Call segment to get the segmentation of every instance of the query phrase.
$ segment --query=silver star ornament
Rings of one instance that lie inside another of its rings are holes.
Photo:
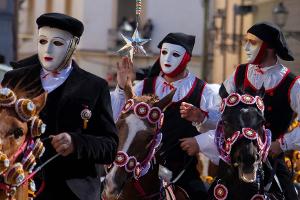
[[[117,51],[119,52],[124,51],[128,51],[130,56],[131,61],[133,61],[133,55],[139,52],[143,53],[144,55],[148,55],[147,54],[144,48],[143,49],[143,45],[150,41],[152,39],[145,39],[141,38],[137,28],[136,28],[131,38],[125,36],[121,33],[122,38],[123,38],[126,43],[122,48]]]

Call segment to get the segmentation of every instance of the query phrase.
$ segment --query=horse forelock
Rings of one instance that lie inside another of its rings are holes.
[[[156,95],[150,94],[151,95],[136,96],[133,98],[136,102],[144,102],[150,105],[150,106],[159,101],[158,97]]]

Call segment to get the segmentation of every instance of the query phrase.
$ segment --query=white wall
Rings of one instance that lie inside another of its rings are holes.
[[[151,47],[154,52],[158,52],[157,45],[164,36],[170,32],[183,32],[189,34],[196,35],[196,39],[195,46],[193,51],[193,55],[202,55],[203,25],[204,12],[203,7],[202,0],[148,0],[147,3],[147,12],[146,10],[147,17],[152,19],[154,26],[152,37]]]
[[[82,19],[85,27],[84,33],[81,39],[80,49],[97,50],[107,50],[107,45],[108,29],[112,28],[112,8],[113,0],[84,0],[84,8],[83,15]]]

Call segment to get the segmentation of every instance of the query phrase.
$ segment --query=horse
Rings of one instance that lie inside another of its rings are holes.
[[[151,95],[139,96],[134,95],[132,87],[127,84],[125,87],[125,91],[127,102],[123,108],[122,112],[116,124],[118,129],[119,143],[117,155],[115,160],[105,178],[104,185],[104,189],[101,197],[105,200],[127,199],[134,200],[149,200],[168,199],[187,200],[189,199],[186,193],[179,188],[167,185],[169,183],[162,183],[162,182],[158,175],[160,170],[162,170],[157,163],[155,165],[155,154],[156,150],[159,146],[162,135],[159,130],[163,122],[163,110],[171,103],[175,90],[159,101],[156,96]]]
[[[9,89],[1,86],[0,91],[0,178],[0,200],[15,200],[13,199],[22,200],[27,200],[35,189],[32,180],[30,179],[32,176],[32,172],[36,165],[36,161],[42,154],[45,149],[40,139],[36,140],[33,139],[45,132],[45,125],[38,116],[39,113],[45,105],[47,94],[43,93],[31,99],[26,98],[27,94],[24,90],[16,88]]]
[[[239,91],[235,93],[227,94],[228,96],[223,99],[220,107],[221,115],[221,119],[216,130],[215,141],[220,153],[220,161],[217,175],[209,190],[209,199],[225,200],[226,199],[242,200],[279,199],[284,199],[283,193],[280,190],[280,185],[276,184],[272,175],[272,168],[268,162],[267,157],[271,141],[271,132],[264,127],[265,120],[264,117],[264,104],[262,99],[264,94],[264,88],[262,88],[252,95],[243,91]]]

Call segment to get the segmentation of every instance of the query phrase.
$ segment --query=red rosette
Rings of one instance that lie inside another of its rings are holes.
[[[257,139],[258,135],[256,131],[250,128],[243,128],[242,130],[242,134],[247,138],[251,140]]]
[[[226,99],[226,105],[231,107],[237,105],[240,101],[241,97],[240,95],[236,93],[233,93],[229,95]]]
[[[125,152],[121,151],[117,152],[117,153],[114,163],[116,166],[122,167],[127,164],[128,160],[128,156]]]
[[[265,107],[264,104],[264,103],[261,97],[257,96],[256,97],[256,104],[259,110],[263,112],[264,112]]]
[[[135,157],[131,156],[130,156],[126,165],[125,164],[125,169],[127,172],[131,172],[134,171],[135,168],[137,164],[137,161]]]
[[[251,199],[252,200],[265,200],[264,196],[260,194],[258,194],[254,195]]]
[[[255,103],[256,101],[256,99],[252,96],[248,94],[245,94],[241,96],[241,101],[245,104],[251,105]]]
[[[134,174],[133,172],[134,176],[134,178],[137,180],[140,178],[142,170],[141,166],[139,162],[138,161],[134,170]]]
[[[125,104],[122,110],[122,113],[127,113],[130,109],[131,111],[131,109],[134,104],[134,100],[133,99],[129,99]]]
[[[220,107],[220,112],[223,113],[226,107],[226,102],[225,104],[226,99],[222,99]]]
[[[160,118],[162,112],[161,112],[160,108],[156,107],[152,107],[154,108],[151,108],[150,113],[149,111],[148,119],[150,123],[154,124],[158,122]]]
[[[218,200],[224,200],[226,199],[228,194],[228,190],[225,185],[221,184],[217,184],[214,189],[214,197]]]
[[[134,111],[136,115],[140,118],[142,118],[142,119],[147,117],[150,110],[150,109],[149,105],[143,102],[138,103],[134,108]]]

